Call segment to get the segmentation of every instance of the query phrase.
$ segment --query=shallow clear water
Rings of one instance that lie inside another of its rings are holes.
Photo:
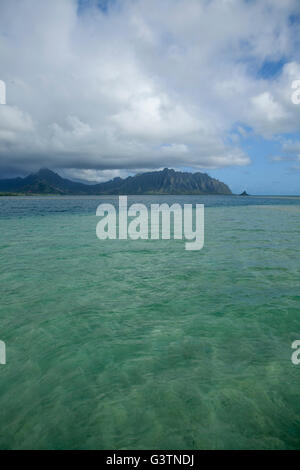
[[[0,198],[0,337],[7,345],[7,365],[0,367],[0,449],[74,449],[203,449],[300,448],[300,367],[291,363],[291,343],[300,337],[300,291],[299,286],[300,198],[180,197],[148,197],[128,198],[148,205],[153,202],[205,203],[205,245],[203,251],[185,252],[183,241],[101,241],[96,238],[96,207],[101,202],[118,201],[114,198]]]

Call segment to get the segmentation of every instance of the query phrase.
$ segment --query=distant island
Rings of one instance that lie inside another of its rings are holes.
[[[204,173],[199,172],[195,173],[181,172],[165,168],[164,170],[149,172],[128,177],[124,179],[118,177],[106,182],[90,185],[69,180],[48,169],[42,169],[36,173],[23,178],[5,179],[0,180],[0,193],[7,195],[35,194],[54,195],[140,195],[208,195],[212,194],[223,195],[231,195],[232,193],[230,189],[226,184],[215,179]]]

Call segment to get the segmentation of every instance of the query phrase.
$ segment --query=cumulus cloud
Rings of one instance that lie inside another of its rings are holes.
[[[99,181],[102,177],[167,166],[211,169],[235,165],[247,165],[250,159],[240,144],[248,126],[256,134],[271,138],[281,133],[292,132],[299,128],[300,108],[291,103],[291,81],[300,77],[300,60],[296,39],[299,35],[299,22],[292,20],[300,9],[298,0],[206,0],[130,0],[114,1],[105,13],[91,1],[88,8],[78,10],[78,2],[74,0],[12,0],[0,3],[0,51],[1,77],[7,84],[7,106],[0,106],[0,172],[32,170],[43,166],[65,169],[66,174]],[[276,62],[286,58],[286,63],[277,77],[262,77],[258,72],[266,61]],[[231,131],[238,128],[234,139]]]

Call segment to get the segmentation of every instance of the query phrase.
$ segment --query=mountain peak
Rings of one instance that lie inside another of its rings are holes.
[[[165,173],[175,173],[175,170],[174,169],[164,168],[163,171]]]
[[[135,194],[158,194],[162,195],[175,194],[231,194],[230,188],[225,184],[203,173],[195,173],[179,172],[173,169],[166,168],[161,171],[156,171],[139,174],[122,179],[118,177],[107,182],[89,185],[69,180],[60,176],[47,168],[42,168],[38,172],[23,179],[4,180],[0,181],[0,191],[36,194],[70,194],[85,195],[126,194],[130,195]]]
[[[34,175],[43,177],[54,176],[59,176],[58,174],[47,168],[42,168]]]

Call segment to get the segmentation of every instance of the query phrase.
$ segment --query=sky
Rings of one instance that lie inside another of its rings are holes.
[[[23,176],[45,167],[58,171],[62,176],[79,180],[105,181],[114,177],[167,167],[183,171],[202,171],[225,182],[236,193],[300,195],[300,104],[293,103],[293,82],[300,79],[300,0],[15,0],[0,0],[0,79],[6,83],[6,105],[0,105],[0,178]]]

